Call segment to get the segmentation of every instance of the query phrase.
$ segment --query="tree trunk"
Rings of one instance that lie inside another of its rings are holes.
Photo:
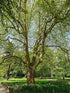
[[[51,69],[51,79],[53,76],[53,69]]]
[[[7,76],[6,80],[8,81],[9,77],[9,74],[7,74]]]
[[[35,84],[35,70],[31,69],[28,69],[27,74],[27,84]]]
[[[6,79],[8,82],[10,70],[10,65],[9,65],[7,73],[7,77]]]
[[[65,76],[63,76],[63,80],[65,80]]]

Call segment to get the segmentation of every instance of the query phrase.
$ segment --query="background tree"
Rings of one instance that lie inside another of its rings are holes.
[[[63,77],[64,80],[65,76],[68,76],[70,72],[69,64],[68,59],[66,53],[65,54],[63,50],[62,52],[59,48],[57,51],[57,55],[56,53],[57,57],[57,63],[56,67],[54,71],[56,74],[56,76],[62,77],[61,76]]]
[[[7,79],[6,77],[7,81],[9,79],[11,66],[13,64],[14,60],[8,56],[12,56],[14,51],[14,47],[12,43],[9,41],[5,43],[4,44],[5,49],[4,47],[4,49],[5,53],[4,51],[5,54],[2,58],[1,66],[2,65],[1,67],[5,66],[4,67],[4,71],[6,72],[3,72],[7,74],[6,75]]]

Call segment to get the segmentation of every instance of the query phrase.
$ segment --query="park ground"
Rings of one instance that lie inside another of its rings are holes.
[[[16,83],[21,84],[26,84],[26,80],[28,79],[24,78],[10,78],[7,82],[6,79],[2,78],[0,79],[0,83],[12,84]],[[63,79],[61,78],[47,78],[45,79],[35,78],[35,82],[38,83],[46,83],[50,81],[61,81]],[[69,83],[70,83],[70,78],[65,78],[64,82],[65,81]]]
[[[70,93],[70,78],[65,78],[65,80],[61,80],[63,79],[61,78],[56,79],[58,78],[48,78],[44,79],[36,78],[35,79],[36,84],[34,85],[27,85],[26,82],[26,78],[10,78],[7,82],[6,79],[1,78],[0,83],[7,87],[9,87],[10,91],[10,93]]]

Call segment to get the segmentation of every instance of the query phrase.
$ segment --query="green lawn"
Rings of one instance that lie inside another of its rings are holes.
[[[70,78],[68,78],[64,79],[68,81],[66,82],[69,82],[70,84]]]
[[[7,82],[6,79],[2,79],[0,82],[3,83],[4,83],[7,84],[5,83],[10,84],[17,84],[15,83],[21,84],[25,84],[26,82],[26,78],[10,78]]]
[[[6,79],[1,79],[0,82],[2,83],[13,84],[17,84],[15,83],[20,84],[26,84],[26,78],[10,78],[7,82]],[[59,81],[63,79],[45,79],[35,78],[35,82],[38,84],[45,84],[50,81],[55,81],[59,80]],[[70,82],[70,78],[65,78],[65,81]]]

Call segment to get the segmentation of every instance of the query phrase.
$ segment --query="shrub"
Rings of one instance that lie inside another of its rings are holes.
[[[41,85],[40,83],[40,85],[38,84],[34,85],[21,85],[23,86],[19,85],[9,87],[10,93],[70,93],[70,85],[54,85],[56,84],[52,85],[46,84]]]

